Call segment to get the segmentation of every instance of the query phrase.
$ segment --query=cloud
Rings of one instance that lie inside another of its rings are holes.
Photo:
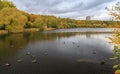
[[[15,5],[16,3],[17,8],[18,8],[27,12],[32,13],[40,14],[53,15],[63,17],[67,17],[77,19],[82,18],[89,15],[90,16],[94,16],[94,17],[96,16],[101,15],[100,19],[105,19],[105,18],[101,16],[104,16],[106,12],[105,11],[105,7],[106,7],[112,3],[115,3],[116,1],[117,0],[112,1],[114,0],[14,0]],[[99,17],[98,18],[99,20]]]

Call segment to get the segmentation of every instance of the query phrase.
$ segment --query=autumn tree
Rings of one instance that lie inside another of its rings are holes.
[[[24,29],[24,25],[25,25],[27,21],[27,17],[20,11],[15,8],[11,8],[7,7],[5,8],[3,8],[0,12],[0,25],[5,26],[5,29],[10,31],[11,32],[22,32]]]
[[[14,6],[13,2],[9,2],[8,0],[1,0],[0,3],[0,10],[6,7],[15,8],[15,4]]]
[[[50,17],[48,17],[47,24],[48,27],[57,28],[57,18],[52,16]]]
[[[112,58],[110,58],[116,62],[113,67],[115,70],[116,68],[115,74],[120,74],[120,33],[119,29],[115,29],[114,34],[112,38],[110,38],[113,43],[115,44],[114,47],[113,54],[114,52],[114,57]],[[117,19],[118,20],[120,20],[120,2],[118,2],[114,5],[116,6],[113,6],[111,9],[109,8],[106,9],[110,12],[110,16],[111,15]],[[116,27],[116,23],[114,21],[114,23]],[[111,21],[111,23],[112,23],[112,22]],[[119,25],[118,24],[118,26],[119,26]]]
[[[116,5],[110,8],[107,7],[106,9],[109,11],[109,14],[119,20],[120,18],[120,2],[118,2],[115,4]]]
[[[35,27],[41,29],[39,30],[43,30],[44,21],[42,17],[39,17],[35,19],[34,25]]]

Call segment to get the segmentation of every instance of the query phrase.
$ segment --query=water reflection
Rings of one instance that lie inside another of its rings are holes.
[[[112,62],[108,59],[113,55],[112,52],[112,45],[107,42],[109,42],[106,37],[111,36],[111,34],[109,33],[77,33],[73,32],[65,33],[41,33],[37,32],[39,33],[27,33],[13,34],[2,36],[0,36],[0,59],[3,60],[2,62],[1,60],[0,63],[3,64],[5,60],[5,62],[9,62],[11,63],[13,67],[9,69],[7,69],[2,66],[0,66],[0,73],[3,74],[14,74],[15,71],[17,73],[28,74],[40,73],[45,74],[73,74],[77,73],[82,74],[80,73],[96,74],[100,73],[101,74],[112,74]],[[33,60],[31,56],[35,56],[37,61],[39,63],[35,64],[32,64],[31,61],[33,61]],[[16,59],[20,58],[24,59],[22,63],[18,63],[17,64]],[[102,60],[103,61],[105,61],[105,65],[101,65]],[[29,52],[31,55],[30,55],[25,55]],[[95,54],[93,53],[94,51],[95,53]]]
[[[17,51],[24,48],[25,47],[30,43],[39,42],[40,41],[47,40],[47,41],[51,40],[51,41],[56,39],[57,37],[61,38],[62,37],[69,37],[75,34],[69,33],[58,33],[60,34],[54,33],[55,34],[49,33],[51,34],[47,33],[23,33],[25,34],[19,33],[21,34],[16,34],[4,35],[0,36],[0,57],[11,56],[13,55],[14,57],[14,53],[15,55]]]

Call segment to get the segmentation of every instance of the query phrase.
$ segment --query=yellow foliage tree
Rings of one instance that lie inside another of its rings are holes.
[[[25,16],[23,12],[20,11],[15,8],[11,8],[5,7],[7,8],[3,8],[0,12],[0,25],[5,25],[5,29],[9,30],[11,32],[22,32],[24,29],[24,25],[25,25],[27,21],[27,17]]]
[[[106,8],[109,12],[109,14],[118,20],[120,20],[120,2],[118,2],[115,4],[116,5],[111,8]]]

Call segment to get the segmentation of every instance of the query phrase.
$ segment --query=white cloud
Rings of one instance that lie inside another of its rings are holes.
[[[18,8],[27,12],[32,13],[42,14],[53,15],[63,17],[67,17],[77,19],[83,19],[81,18],[85,19],[86,16],[92,16],[94,20],[95,19],[102,19],[100,20],[104,19],[102,20],[107,19],[109,19],[110,16],[108,15],[107,14],[105,10],[105,7],[109,6],[107,7],[109,7],[116,3],[117,0],[98,0],[100,1],[96,0],[14,0],[15,5],[16,3],[17,8]]]

